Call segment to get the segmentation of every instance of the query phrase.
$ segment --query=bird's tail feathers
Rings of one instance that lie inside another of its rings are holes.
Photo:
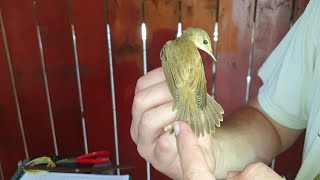
[[[224,112],[222,107],[208,94],[207,95],[207,103],[203,110],[197,107],[194,107],[194,102],[192,102],[193,98],[182,98],[178,105],[175,101],[173,109],[177,109],[177,115],[176,120],[182,120],[188,122],[189,125],[193,131],[198,137],[202,136],[206,133],[211,135],[211,134],[215,132],[215,126],[220,127],[220,122],[224,120],[222,115]]]

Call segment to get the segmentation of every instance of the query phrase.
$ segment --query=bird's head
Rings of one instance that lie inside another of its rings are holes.
[[[209,35],[203,29],[199,28],[187,28],[187,29],[183,31],[182,36],[186,36],[193,41],[197,48],[198,48],[206,52],[216,61],[216,59],[213,54],[213,52]]]

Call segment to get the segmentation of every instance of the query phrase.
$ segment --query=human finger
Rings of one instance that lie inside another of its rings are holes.
[[[135,90],[135,94],[144,89],[154,85],[155,84],[165,81],[165,77],[164,74],[163,69],[164,68],[160,67],[149,72],[145,75],[139,78],[137,82]]]
[[[197,141],[196,137],[193,133],[190,127],[184,122],[178,122],[180,123],[176,123],[173,125],[176,135],[177,133],[177,147],[180,158],[183,176],[186,179],[215,179],[213,175],[210,171],[201,149]]]
[[[173,99],[167,86],[165,82],[161,82],[143,90],[136,94],[133,101],[132,110],[132,119],[130,131],[132,138],[133,139],[135,143],[137,143],[138,137],[138,126],[142,117],[143,114],[147,111],[151,109],[161,105],[169,102],[173,100]]]
[[[246,167],[240,172],[229,172],[227,176],[227,180],[247,180],[251,179],[256,180],[254,179],[265,180],[273,179],[276,180],[283,180],[284,178],[279,175],[268,166],[265,164],[261,162],[257,162],[250,164]]]
[[[155,146],[153,156],[154,156],[154,160],[153,165],[159,168],[159,170],[169,171],[168,168],[172,168],[174,166],[176,170],[181,172],[180,163],[180,159],[178,163],[179,166],[176,166],[176,164],[178,153],[176,143],[176,138],[174,134],[173,135],[171,131],[167,131],[162,134],[161,135],[157,141]]]
[[[155,158],[154,162],[159,161],[164,162],[168,161],[163,161],[163,157],[158,158],[154,156],[154,151],[158,148],[163,149],[167,147],[169,138],[163,141],[164,131],[165,126],[171,123],[175,120],[175,112],[172,112],[172,108],[173,102],[171,102],[149,110],[144,113],[138,126],[138,132],[137,149],[140,155],[147,160],[151,160]],[[159,141],[159,138],[162,138],[162,141]],[[173,143],[172,147],[176,147]],[[158,146],[160,142],[160,147]]]
[[[150,144],[155,142],[164,131],[164,127],[174,122],[175,120],[176,114],[177,113],[172,111],[173,102],[172,101],[170,102],[156,107],[144,112],[138,125],[138,132],[139,140],[138,138],[139,143],[146,144]]]

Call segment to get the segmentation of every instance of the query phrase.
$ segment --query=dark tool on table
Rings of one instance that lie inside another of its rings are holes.
[[[83,155],[75,157],[69,158],[64,159],[56,161],[56,163],[57,165],[62,164],[85,164],[92,165],[97,164],[106,163],[110,161],[109,154],[110,156],[110,152],[109,152],[105,150],[103,151],[98,151]]]
[[[52,159],[48,157],[41,157],[33,160],[28,163],[22,166],[24,170],[36,172],[47,171],[51,172],[80,173],[99,173],[103,172],[112,174],[112,171],[118,169],[130,169],[134,167],[130,165],[121,165],[113,166],[109,157],[110,152],[106,150],[98,151],[74,157],[68,158],[64,158],[57,156],[53,157]]]
[[[98,167],[81,168],[63,167],[53,167],[35,166],[23,166],[23,169],[28,170],[39,170],[53,172],[73,173],[98,173],[103,172],[110,171],[118,169],[124,170],[122,169],[130,169],[135,168],[131,165],[118,165],[120,166],[116,166]]]

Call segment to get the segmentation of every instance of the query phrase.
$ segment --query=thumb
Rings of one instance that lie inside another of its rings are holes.
[[[190,127],[184,122],[179,121],[181,122],[175,122],[173,126],[177,137],[177,147],[180,158],[183,176],[187,179],[200,179],[198,178],[205,179],[214,179],[214,178],[209,169],[201,149],[197,141],[197,139],[193,133]]]
[[[276,180],[284,180],[282,179],[284,178],[279,175],[268,166],[265,164],[260,162],[256,162],[250,164],[246,167],[240,172],[230,172],[228,173],[227,180],[239,180],[252,179],[267,180],[271,179]]]

